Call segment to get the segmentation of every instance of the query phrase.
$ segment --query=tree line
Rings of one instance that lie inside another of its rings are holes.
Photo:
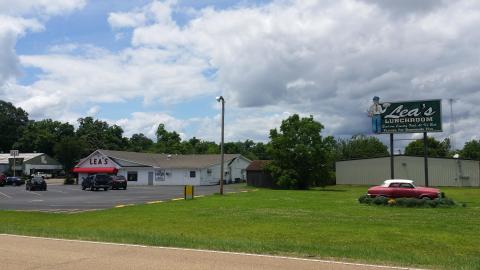
[[[179,133],[167,130],[164,124],[160,123],[156,131],[155,141],[140,132],[129,137],[124,136],[124,131],[119,125],[112,125],[104,121],[90,117],[79,118],[77,129],[72,124],[48,119],[36,121],[28,119],[28,113],[21,108],[17,108],[13,104],[0,100],[0,152],[7,153],[12,149],[16,149],[24,153],[38,152],[47,154],[57,159],[68,170],[72,169],[79,160],[97,149],[174,154],[220,154],[220,147],[216,142],[199,139],[195,137],[186,140],[182,140]],[[266,150],[267,144],[250,140],[234,142],[225,142],[224,147],[225,153],[236,153],[241,154],[250,159],[271,159]]]
[[[140,132],[125,138],[123,128],[91,117],[79,118],[77,129],[72,124],[46,119],[38,121],[30,120],[24,110],[4,101],[0,101],[0,152],[7,152],[12,149],[17,149],[23,152],[37,152],[47,154],[56,158],[69,172],[80,159],[98,149],[175,154],[220,154],[220,147],[216,142],[192,138],[183,140],[178,132],[167,130],[164,124],[160,123],[156,131],[155,141]],[[240,154],[252,160],[258,159],[273,160],[269,169],[281,187],[292,188],[306,188],[313,185],[324,185],[333,180],[335,171],[335,161],[389,156],[388,147],[377,138],[360,134],[347,139],[336,139],[331,136],[321,136],[324,126],[310,117],[301,117],[295,114],[284,120],[279,128],[270,130],[269,142],[265,143],[249,140],[224,143],[225,153]],[[429,136],[428,141],[430,157],[450,157],[458,153],[462,158],[473,159],[480,159],[480,141],[474,140],[467,142],[462,150],[452,152],[449,140],[439,141]],[[407,155],[423,156],[423,140],[416,140],[408,144],[403,152]]]

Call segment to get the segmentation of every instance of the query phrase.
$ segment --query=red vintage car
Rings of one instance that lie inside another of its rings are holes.
[[[417,187],[414,185],[412,180],[395,179],[391,180],[386,180],[382,185],[369,188],[367,193],[370,197],[374,197],[381,196],[392,198],[408,197],[419,198],[423,198],[434,199],[440,197],[440,190],[433,188],[421,187]]]

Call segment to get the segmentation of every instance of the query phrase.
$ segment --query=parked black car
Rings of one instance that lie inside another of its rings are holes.
[[[81,185],[82,185],[82,190],[87,190],[85,189],[89,188],[93,191],[94,190],[98,190],[102,187],[106,192],[112,185],[112,178],[110,175],[104,174],[97,174],[95,175],[91,175],[86,178],[84,178]]]
[[[112,189],[119,189],[121,188],[125,190],[127,189],[127,180],[124,176],[120,175],[116,176],[112,176]]]
[[[18,186],[25,184],[25,181],[19,177],[7,177],[6,180],[5,184],[7,185]]]
[[[33,178],[26,181],[26,190],[30,191],[35,190],[47,191],[47,184],[43,177],[39,176],[34,176]]]

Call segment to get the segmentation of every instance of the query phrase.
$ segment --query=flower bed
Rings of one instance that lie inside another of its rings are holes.
[[[449,198],[442,196],[441,198],[431,199],[423,198],[425,199],[411,198],[389,198],[382,196],[375,197],[373,198],[365,194],[361,196],[358,200],[360,204],[389,206],[394,207],[394,206],[401,207],[422,207],[431,208],[442,207],[467,206],[463,203],[460,204]]]

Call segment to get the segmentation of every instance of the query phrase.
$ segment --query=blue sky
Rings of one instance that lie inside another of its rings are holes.
[[[480,102],[479,83],[480,72],[478,51],[480,35],[476,29],[480,21],[480,4],[465,0],[455,1],[381,1],[371,0],[307,1],[295,0],[253,1],[133,0],[129,1],[57,0],[35,1],[19,0],[14,4],[0,2],[0,53],[0,98],[12,102],[28,111],[32,119],[50,118],[75,123],[78,118],[90,115],[121,126],[128,137],[136,132],[153,136],[155,127],[160,123],[188,138],[194,136],[209,140],[218,140],[220,105],[214,101],[217,95],[223,95],[227,101],[227,140],[268,140],[268,132],[291,114],[312,115],[325,126],[324,134],[345,137],[360,133],[370,134],[369,121],[365,113],[372,97],[377,94],[384,100],[444,99],[455,98],[455,134],[450,134],[448,109],[444,109],[444,133],[434,135],[441,139],[453,136],[460,146],[466,141],[478,138],[479,128],[472,128],[480,112],[476,104]]]
[[[19,55],[28,55],[47,54],[52,46],[69,43],[82,44],[89,44],[115,52],[123,50],[130,46],[131,31],[124,31],[121,39],[116,38],[116,31],[112,29],[107,19],[111,12],[126,12],[144,6],[151,2],[150,0],[143,0],[121,1],[112,0],[108,1],[90,1],[79,11],[63,16],[54,16],[45,22],[45,31],[31,33],[18,40],[16,50]],[[120,103],[97,103],[99,110],[94,116],[105,119],[113,119],[128,118],[134,112],[154,113],[158,111],[166,112],[180,119],[188,119],[194,117],[213,117],[218,111],[211,107],[216,95],[204,95],[176,104],[145,104],[142,98],[134,98]],[[247,6],[263,5],[269,1],[230,1],[178,1],[177,6],[178,10],[191,8],[196,9],[211,8],[218,9],[226,9]],[[41,68],[23,67],[21,71],[22,75],[18,79],[19,84],[28,85],[34,83],[42,73]],[[180,11],[172,13],[172,19],[179,25],[185,25],[191,17],[187,14]],[[76,112],[80,114],[88,109],[91,104],[86,104],[77,108]],[[215,69],[209,69],[204,71],[204,76],[208,78],[214,76]],[[193,133],[196,126],[190,125],[183,128],[185,133]]]

